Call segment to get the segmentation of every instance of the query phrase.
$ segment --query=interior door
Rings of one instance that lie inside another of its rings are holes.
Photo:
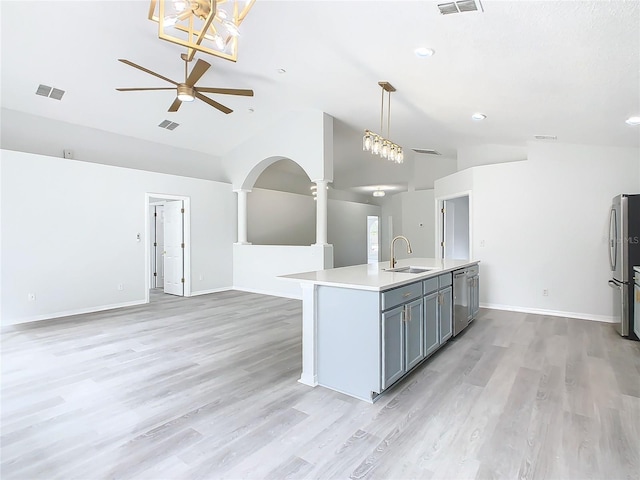
[[[170,294],[184,296],[184,251],[183,218],[184,210],[182,201],[174,201],[172,202],[167,202],[164,207],[164,222],[163,226],[164,248],[164,292]]]

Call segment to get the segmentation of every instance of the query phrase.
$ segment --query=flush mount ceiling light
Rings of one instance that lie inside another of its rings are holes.
[[[486,115],[482,113],[478,112],[475,113],[470,117],[474,120],[479,121],[486,119]]]
[[[420,58],[424,58],[433,56],[435,54],[435,50],[434,50],[430,48],[423,47],[419,47],[414,50],[415,55]]]
[[[363,150],[382,157],[398,164],[403,164],[404,156],[402,147],[381,136],[369,130],[365,130],[363,138]],[[380,124],[380,131],[383,132],[384,106],[384,93],[388,91],[387,124],[387,137],[389,136],[390,126],[390,103],[391,93],[397,90],[388,82],[381,81],[382,82],[378,82],[382,89],[381,119]]]
[[[626,123],[633,126],[640,125],[640,116],[631,116],[624,122]]]
[[[385,191],[381,190],[375,190],[372,195],[375,197],[384,197],[386,195]]]
[[[189,48],[188,55],[190,61],[197,50],[203,52],[233,61],[237,61],[237,50],[240,25],[256,0],[151,0],[148,18],[153,21],[158,23],[158,32],[159,38]]]

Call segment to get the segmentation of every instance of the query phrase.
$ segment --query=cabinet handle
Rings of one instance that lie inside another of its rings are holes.
[[[408,314],[408,318],[407,320],[409,323],[412,319],[411,307],[407,305],[406,307],[405,307]]]
[[[403,294],[403,298],[409,297],[411,294],[411,292],[406,292],[408,293]]]

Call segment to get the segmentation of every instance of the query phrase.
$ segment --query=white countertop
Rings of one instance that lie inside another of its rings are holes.
[[[409,266],[433,269],[422,273],[413,273],[391,272],[384,270],[389,268],[389,262],[383,262],[372,264],[367,264],[287,275],[278,277],[284,279],[307,283],[361,290],[382,291],[455,270],[479,263],[479,261],[465,260],[446,260],[431,258],[409,258],[398,261],[395,268]]]

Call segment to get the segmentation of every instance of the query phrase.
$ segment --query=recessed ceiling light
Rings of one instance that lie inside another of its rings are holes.
[[[281,68],[277,69],[277,71],[279,74],[283,74],[287,72],[286,71],[284,68]]]
[[[624,122],[626,123],[633,126],[640,125],[640,116],[631,116]]]
[[[375,197],[384,197],[386,193],[382,190],[375,190],[372,195]]]
[[[425,47],[419,47],[414,50],[415,55],[420,58],[424,58],[433,56],[435,54],[435,50]]]
[[[480,121],[486,119],[486,115],[482,113],[477,112],[473,114],[472,115],[472,119],[478,121]]]
[[[534,135],[534,138],[537,140],[557,140],[557,136],[551,135]]]
[[[248,107],[248,112],[250,113],[254,113],[255,109],[251,107],[249,109]]]

